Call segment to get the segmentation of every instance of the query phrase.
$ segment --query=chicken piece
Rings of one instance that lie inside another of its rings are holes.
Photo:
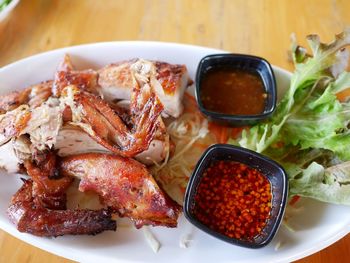
[[[0,113],[3,114],[9,111],[15,110],[18,107],[23,104],[27,104],[30,92],[30,90],[28,89],[26,89],[22,91],[15,91],[8,94],[2,95],[0,97]]]
[[[159,125],[153,140],[150,144],[148,149],[138,154],[134,158],[142,163],[148,165],[152,165],[155,163],[159,163],[163,161],[169,153],[170,145],[170,138],[163,120],[160,116],[158,119]],[[121,117],[123,121],[127,126],[131,128],[133,120],[130,111],[130,101],[121,101],[116,103],[112,102],[111,101],[110,105],[115,112]]]
[[[89,234],[94,235],[107,230],[116,230],[116,222],[111,219],[112,213],[110,209],[92,210],[51,210],[38,205],[34,200],[36,196],[33,196],[33,180],[24,180],[24,184],[13,197],[7,211],[10,221],[17,226],[18,231],[29,233],[38,236],[55,237],[68,234],[72,235]]]
[[[26,104],[30,106],[31,108],[35,108],[39,106],[44,102],[51,96],[52,92],[51,93],[52,87],[52,81],[46,81],[29,87],[21,91],[16,91],[0,96],[0,112],[2,114],[15,109],[21,105]]]
[[[57,154],[62,157],[79,154],[92,152],[97,153],[112,153],[111,151],[99,144],[89,136],[89,135],[79,128],[74,126],[69,125],[65,125],[60,130],[57,137],[57,141],[55,145],[55,149],[57,150]],[[164,159],[166,154],[165,150],[167,146],[167,141],[162,140],[158,139],[154,139],[150,144],[148,149],[136,155],[134,158],[142,163],[146,165],[151,165],[155,162],[159,163]],[[0,149],[0,166],[1,164],[1,147]]]
[[[48,80],[50,81],[43,82],[39,84],[29,87],[30,90],[28,103],[27,103],[31,108],[35,108],[40,106],[49,99],[49,98],[52,94],[52,88],[53,82],[52,80]]]
[[[150,85],[149,78],[154,69],[153,64],[143,61],[139,61],[135,66],[135,83],[131,103],[131,118],[133,122],[133,126],[131,130],[105,101],[98,96],[85,91],[73,86],[69,86],[64,89],[61,95],[61,99],[66,105],[70,107],[72,114],[72,124],[80,127],[96,141],[104,147],[113,152],[128,157],[132,157],[148,149],[150,144],[154,137],[160,124],[159,119],[163,107]]]
[[[38,202],[38,206],[51,209],[58,209],[62,210],[66,209],[66,203],[67,201],[65,193],[73,181],[73,177],[66,177],[62,176],[58,173],[58,169],[56,168],[57,158],[53,151],[48,153],[42,153],[39,160],[35,164],[32,160],[27,160],[24,162],[24,166],[26,169],[28,174],[33,181],[33,190],[35,197],[35,201]]]
[[[14,137],[15,137],[19,136],[28,125],[31,115],[29,107],[26,105],[22,105],[10,111],[8,111],[4,114],[0,115],[0,146],[7,142]]]
[[[163,62],[154,61],[155,69],[156,69],[154,73],[151,77],[151,84],[164,107],[164,112],[162,113],[166,116],[178,117],[181,113],[183,109],[182,100],[185,90],[192,82],[188,75],[187,69],[185,65],[174,65]],[[99,75],[98,84],[105,99],[109,102],[116,100],[130,100],[132,92],[133,86],[132,68],[131,67],[138,59],[134,59],[132,60],[124,61],[106,66],[98,71]]]
[[[14,137],[21,135],[26,128],[26,127],[31,126],[29,121],[32,119],[32,115],[31,111],[40,112],[40,110],[36,110],[36,108],[40,107],[48,100],[51,95],[52,81],[47,81],[36,85],[31,86],[27,88],[22,91],[17,91],[4,95],[0,96],[0,113],[3,113],[0,116],[0,146],[7,142]]]
[[[134,147],[133,153],[123,153],[127,156],[137,155],[134,157],[146,164],[152,164],[155,162],[161,162],[167,154],[168,146],[168,136],[164,125],[160,116],[157,121],[148,121],[150,117],[154,119],[152,111],[148,118],[146,113],[151,103],[156,107],[160,108],[159,102],[154,97],[154,102],[149,101],[155,96],[153,89],[149,86],[150,76],[155,74],[155,69],[153,64],[143,60],[135,61],[130,77],[136,87],[132,92],[131,107],[130,106],[130,99],[126,109],[114,103],[107,104],[97,97],[87,93],[86,90],[91,91],[85,87],[91,85],[82,77],[76,77],[86,84],[76,88],[86,96],[90,98],[90,106],[86,100],[80,104],[86,115],[83,123],[77,124],[103,147],[94,147],[98,152],[103,151],[121,152],[112,145],[117,144],[121,145],[125,152],[125,148]],[[63,117],[66,122],[71,121],[74,114],[79,123],[82,118],[75,114],[81,112],[78,104],[73,113],[71,107],[67,107],[63,113]],[[67,54],[58,69],[65,74],[73,71],[73,67],[70,58]],[[59,86],[63,87],[69,83],[56,79],[55,83]],[[122,139],[115,131],[115,126],[121,128]],[[74,148],[75,143],[70,142],[72,147],[61,145],[65,148]],[[156,137],[151,142],[147,137],[148,135]],[[114,127],[112,127],[105,122],[106,119],[112,123]],[[91,149],[92,144],[89,142],[84,145]],[[119,116],[115,117],[110,108]],[[85,147],[79,150],[79,152],[84,152]],[[74,135],[70,131],[68,135]],[[136,76],[138,82],[134,81]],[[96,107],[97,111],[92,107]],[[98,137],[102,134],[102,138]],[[145,125],[140,124],[145,122]],[[147,130],[152,132],[148,133]],[[158,128],[154,131],[157,126]]]
[[[69,85],[73,85],[77,87],[81,90],[84,90],[89,92],[96,93],[98,74],[97,72],[91,69],[87,70],[74,70],[71,60],[69,55],[66,54],[63,60],[59,66],[57,71],[55,77],[53,84],[53,89],[52,89],[54,96],[59,97],[63,89]]]
[[[45,150],[49,148],[50,149],[55,145],[58,133],[62,125],[63,121],[63,110],[60,101],[56,98],[51,97],[44,103],[40,106],[32,110],[31,111],[31,116],[30,120],[25,128],[20,134],[28,134],[33,148],[41,151]]]
[[[62,125],[62,109],[59,100],[51,97],[48,100],[38,107],[32,109],[27,105],[22,105],[11,111],[9,111],[2,115],[0,115],[0,146],[12,139],[24,134],[28,134],[33,145],[33,148],[40,150],[45,150],[47,147],[50,148],[55,144],[57,135],[59,130]]]
[[[9,173],[15,173],[19,171],[19,160],[15,153],[12,140],[10,141],[5,144],[1,146],[0,147],[0,168],[6,169],[5,170]]]
[[[162,191],[144,165],[133,159],[114,155],[98,153],[89,153],[63,158],[60,164],[60,173],[67,176],[74,176],[80,178],[79,190],[84,191],[94,191],[99,195],[103,203],[118,212],[120,216],[130,217],[134,222],[137,228],[141,227],[145,225],[176,227],[178,218],[180,211],[180,207],[168,197],[166,193]]]
[[[78,126],[88,134],[98,143],[107,149],[115,153],[128,157],[132,157],[148,149],[150,143],[153,139],[159,124],[157,120],[162,110],[162,105],[158,102],[156,97],[150,97],[142,111],[138,116],[137,122],[131,130],[126,126],[119,116],[115,114],[108,104],[99,97],[89,93],[77,90],[75,87],[69,87],[65,89],[68,98],[73,92],[73,103],[71,107],[73,117],[71,124]]]

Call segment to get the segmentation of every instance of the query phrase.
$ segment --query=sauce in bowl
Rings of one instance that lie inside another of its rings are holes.
[[[255,115],[263,113],[265,109],[267,96],[263,81],[258,73],[241,69],[233,68],[217,68],[208,70],[202,80],[201,84],[200,95],[199,95],[205,109],[209,111],[225,114],[236,115]]]
[[[213,161],[205,171],[197,189],[195,197],[195,205],[193,209],[194,214],[199,221],[211,229],[228,237],[244,240],[251,240],[262,232],[270,216],[272,195],[270,183],[266,176],[257,170],[239,162],[231,161]]]

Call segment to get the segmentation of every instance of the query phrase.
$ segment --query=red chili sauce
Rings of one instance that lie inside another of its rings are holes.
[[[266,102],[267,95],[265,91],[263,82],[259,74],[241,69],[229,68],[221,68],[210,70],[205,74],[201,83],[200,98],[205,109],[214,112],[233,115],[256,115],[261,113],[264,111]]]
[[[261,233],[270,215],[272,194],[269,180],[259,171],[244,164],[232,161],[214,161],[205,171],[199,184],[197,192],[195,196],[195,203],[193,211],[198,220],[213,230],[231,238],[246,240],[250,240]]]

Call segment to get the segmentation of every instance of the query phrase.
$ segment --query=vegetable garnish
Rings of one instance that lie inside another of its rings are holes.
[[[350,73],[346,71],[349,56],[348,52],[344,47],[350,44],[350,28],[335,37],[334,41],[328,44],[321,43],[317,35],[309,35],[307,39],[313,55],[307,54],[305,49],[293,43],[292,52],[295,65],[295,71],[291,79],[290,87],[284,97],[278,105],[274,114],[270,119],[247,130],[243,131],[239,145],[251,149],[269,156],[282,164],[288,173],[290,184],[290,197],[296,195],[314,198],[326,202],[350,205],[350,163],[346,162],[350,160],[350,131],[349,126],[350,122],[350,102],[347,96],[350,85]]]
[[[7,7],[10,3],[12,0],[0,0],[0,11],[1,11]]]

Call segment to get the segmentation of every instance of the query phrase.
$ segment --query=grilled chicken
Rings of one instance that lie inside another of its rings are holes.
[[[154,61],[155,69],[155,74],[152,75],[151,82],[152,86],[161,102],[164,106],[164,115],[168,116],[177,117],[180,115],[183,109],[182,100],[183,95],[187,86],[193,82],[189,78],[186,66],[182,65],[174,65],[163,62]],[[117,63],[111,64],[99,70],[99,78],[98,83],[105,100],[111,102],[117,100],[130,100],[133,87],[132,66],[138,59],[134,59],[132,60],[124,61]]]
[[[62,210],[66,209],[66,202],[67,202],[65,193],[73,181],[73,178],[69,177],[65,177],[60,175],[57,168],[57,156],[52,152],[47,153],[41,153],[41,156],[38,157],[36,156],[37,161],[27,160],[24,162],[24,166],[28,174],[33,181],[33,193],[35,197],[35,201],[39,207],[43,207],[49,209]]]
[[[7,112],[4,114],[0,115],[0,146],[7,142],[14,137],[20,136],[25,128],[28,126],[29,121],[31,117],[31,114],[28,106],[26,105],[20,105],[20,106],[12,110]]]
[[[80,178],[79,190],[96,192],[100,197],[104,204],[117,211],[119,215],[131,218],[138,228],[144,225],[159,225],[173,227],[177,226],[177,219],[181,208],[162,191],[144,165],[131,158],[127,158],[115,155],[96,153],[89,153],[63,158],[60,164],[60,173],[65,176],[72,176]]]
[[[57,135],[62,123],[62,111],[59,100],[51,97],[48,100],[38,107],[32,109],[27,105],[21,105],[15,109],[7,112],[0,116],[0,146],[15,137],[18,137],[23,134],[29,134],[32,143],[38,150],[43,150],[47,147],[51,148],[55,144]]]
[[[60,130],[58,134],[56,143],[54,148],[58,151],[57,154],[62,157],[79,154],[92,152],[99,153],[112,153],[112,152],[95,141],[89,135],[79,128],[71,125],[64,125]],[[159,139],[154,139],[150,144],[148,149],[138,154],[134,158],[142,163],[148,165],[154,164],[154,162],[159,163],[165,158],[168,145],[167,139],[160,137]],[[1,163],[1,147],[0,149],[0,165]]]
[[[153,64],[143,61],[139,61],[135,66],[134,72],[135,82],[132,94],[130,110],[131,118],[133,125],[131,130],[105,101],[98,96],[80,89],[75,86],[68,86],[61,92],[61,98],[66,105],[70,107],[72,114],[72,119],[71,124],[78,126],[87,133],[97,142],[112,152],[128,157],[132,157],[148,149],[150,144],[154,137],[160,124],[159,118],[163,108],[161,104],[150,85],[149,80],[153,70]]]
[[[70,56],[66,54],[63,60],[58,67],[53,83],[52,87],[53,95],[59,97],[63,89],[68,86],[73,85],[82,90],[94,93],[96,92],[98,75],[96,71],[90,69],[88,70],[83,70],[79,71],[74,69]]]
[[[115,65],[111,65],[97,72],[93,70],[79,71],[74,69],[69,56],[65,56],[53,80],[34,85],[22,91],[0,96],[0,166],[13,171],[18,171],[18,162],[23,165],[31,179],[25,180],[23,186],[14,196],[8,209],[9,218],[21,232],[25,232],[40,236],[57,236],[67,234],[94,234],[107,230],[115,230],[117,224],[112,219],[113,212],[132,219],[138,228],[144,225],[176,227],[180,208],[157,184],[145,166],[131,157],[137,158],[148,165],[163,160],[170,147],[170,141],[161,114],[177,117],[182,111],[181,97],[190,81],[185,66],[141,60],[129,61]],[[95,191],[107,209],[93,210],[66,210],[66,192],[74,177],[80,178],[79,190],[84,191]],[[127,108],[120,107],[121,103],[114,104],[116,99],[127,99]],[[118,90],[126,93],[114,96]],[[58,156],[51,151],[54,146]],[[108,101],[99,96],[101,92]],[[101,153],[85,153],[93,151]],[[6,150],[12,154],[6,155]]]
[[[75,71],[70,60],[69,56],[65,56],[56,75],[54,82],[50,81],[28,88],[19,94],[11,94],[0,99],[0,105],[6,113],[0,116],[0,146],[13,138],[25,134],[29,134],[34,149],[44,150],[55,145],[59,130],[64,122],[70,122],[78,126],[93,138],[98,143],[110,151],[129,157],[135,156],[145,164],[151,164],[162,161],[166,155],[169,148],[169,141],[164,124],[160,116],[163,106],[155,94],[151,81],[157,73],[154,64],[143,60],[139,60],[129,67],[134,87],[132,91],[128,110],[118,107],[114,104],[110,105],[98,96],[91,93],[95,91],[97,83],[97,77],[95,73],[86,73],[86,71]],[[58,98],[47,97],[51,95],[51,87]]]
[[[107,230],[115,230],[117,224],[111,218],[111,211],[105,209],[93,211],[94,210],[66,210],[66,192],[68,188],[73,182],[74,178],[60,174],[57,165],[58,160],[54,152],[43,152],[32,160],[25,160],[24,165],[31,180],[24,180],[24,184],[12,199],[11,204],[8,209],[8,215],[10,219],[17,227],[19,231],[29,233],[40,236],[57,236],[67,234],[95,234]]]
[[[14,224],[20,232],[24,232],[39,236],[55,237],[68,234],[73,235],[89,234],[94,235],[107,230],[116,230],[116,222],[110,218],[112,218],[111,210],[107,209],[95,210],[52,210],[38,205],[33,194],[33,180],[25,180],[23,185],[12,198],[11,203],[7,211],[10,220]]]
[[[31,108],[35,108],[39,106],[49,98],[52,94],[51,89],[52,91],[52,81],[46,81],[29,87],[21,91],[16,91],[0,96],[0,114],[3,114],[7,112],[15,109],[21,105],[25,104],[31,107]]]

